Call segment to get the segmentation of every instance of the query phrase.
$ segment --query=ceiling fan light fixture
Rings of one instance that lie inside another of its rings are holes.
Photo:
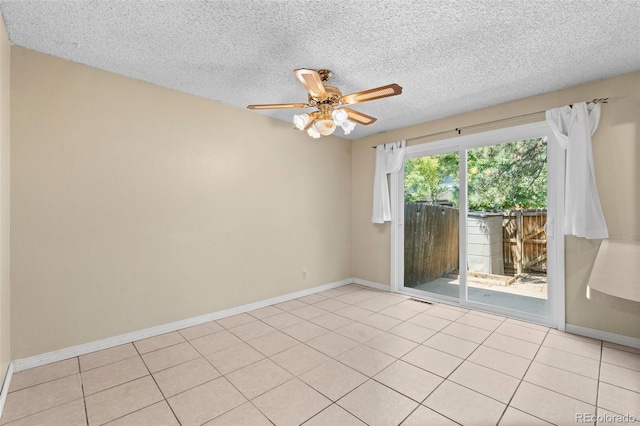
[[[336,124],[333,120],[329,119],[322,119],[315,122],[314,127],[320,135],[325,136],[331,135],[335,130]]]
[[[345,135],[347,135],[351,133],[351,131],[355,129],[356,123],[349,120],[345,120],[341,125]]]
[[[304,129],[307,125],[309,122],[310,118],[309,114],[301,114],[297,115],[293,115],[293,122],[296,128],[300,130],[304,130]]]
[[[335,109],[332,113],[333,120],[335,121],[336,125],[341,125],[348,119],[348,115],[347,112],[341,109]]]
[[[321,136],[321,134],[313,127],[315,126],[312,126],[307,129],[307,131],[308,135],[313,138],[316,139],[320,138]]]

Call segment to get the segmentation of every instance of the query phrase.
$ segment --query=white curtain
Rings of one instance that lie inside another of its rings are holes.
[[[405,140],[381,145],[376,147],[376,157],[374,181],[373,194],[373,202],[372,223],[383,223],[391,220],[391,214],[387,174],[392,173],[397,173],[401,170],[404,158]]]
[[[546,120],[553,130],[562,148],[566,150],[565,199],[565,212],[563,226],[564,234],[593,239],[608,238],[608,233],[597,190],[595,178],[591,136],[597,129],[599,122],[601,108],[599,104],[582,102],[571,106],[566,106],[546,111]]]

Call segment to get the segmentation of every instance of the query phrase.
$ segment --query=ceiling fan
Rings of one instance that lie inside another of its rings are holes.
[[[247,108],[254,110],[267,109],[305,108],[315,107],[318,111],[294,116],[294,125],[300,130],[307,130],[308,134],[315,138],[331,135],[339,125],[347,135],[355,128],[355,122],[366,126],[374,123],[377,119],[373,117],[356,111],[344,106],[402,94],[402,87],[395,83],[368,90],[345,95],[337,88],[326,84],[332,77],[332,72],[328,70],[297,69],[293,72],[308,91],[308,103],[270,104],[249,105]]]

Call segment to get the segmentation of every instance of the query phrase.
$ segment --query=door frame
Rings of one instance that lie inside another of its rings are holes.
[[[460,152],[460,196],[465,205],[460,204],[460,259],[466,259],[467,247],[467,213],[466,196],[467,186],[462,184],[466,180],[466,150],[482,146],[505,143],[545,136],[547,140],[547,177],[548,181],[547,204],[547,255],[548,259],[547,276],[552,278],[552,285],[548,284],[548,314],[544,324],[565,331],[565,273],[564,236],[562,232],[562,220],[564,213],[564,195],[565,151],[560,147],[552,130],[545,121],[533,123],[457,137],[410,146],[405,149],[404,159],[456,151]],[[391,184],[390,202],[392,209],[391,232],[391,291],[424,298],[424,292],[407,290],[404,286],[404,168],[398,173],[390,174]],[[462,297],[458,302],[461,306],[506,316],[515,316],[526,321],[540,322],[539,316],[464,300]],[[466,294],[466,274],[460,274],[460,294]],[[446,303],[457,303],[445,297],[432,297],[427,298]]]

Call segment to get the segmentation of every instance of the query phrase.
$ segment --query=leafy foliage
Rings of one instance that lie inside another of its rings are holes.
[[[497,211],[518,208],[546,208],[547,184],[546,139],[538,138],[472,149],[467,151],[467,159],[468,201],[470,210],[485,211]],[[445,202],[457,206],[459,185],[459,164],[457,152],[410,159],[405,162],[405,201],[425,201],[432,204]]]

